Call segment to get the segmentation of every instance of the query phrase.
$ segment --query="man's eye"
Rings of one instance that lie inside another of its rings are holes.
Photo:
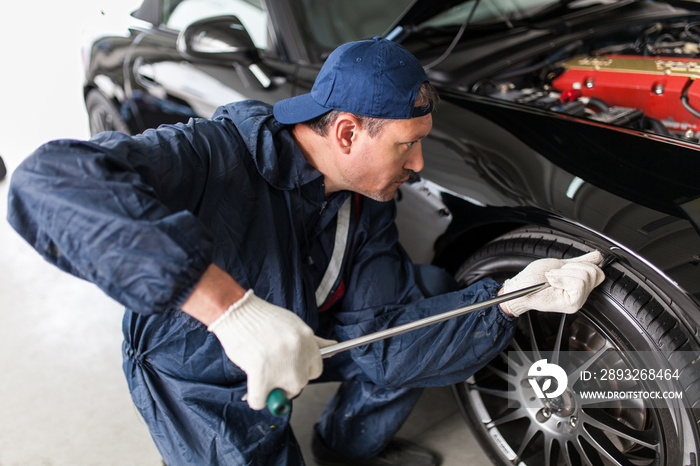
[[[410,149],[411,149],[415,143],[416,142],[407,142],[406,144],[409,150]]]

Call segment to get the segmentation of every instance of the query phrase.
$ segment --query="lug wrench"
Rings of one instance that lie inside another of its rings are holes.
[[[537,292],[550,286],[548,283],[541,283],[466,306],[424,318],[394,327],[375,332],[352,339],[330,345],[320,349],[322,358],[328,358],[344,351],[405,333],[454,318],[468,314]],[[291,402],[282,389],[276,388],[268,394],[267,403],[269,411],[276,416],[281,416],[291,411]],[[599,265],[602,270],[615,260],[615,256],[609,253]]]

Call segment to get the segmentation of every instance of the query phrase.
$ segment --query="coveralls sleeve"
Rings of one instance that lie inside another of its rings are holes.
[[[398,233],[394,223],[395,205],[370,201],[364,204],[358,234],[351,276],[341,310],[337,315],[336,331],[340,340],[347,340],[494,297],[501,286],[491,279],[480,280],[465,289],[425,299],[415,282],[413,265],[398,241]],[[352,359],[360,366],[367,379],[380,386],[393,387],[412,387],[443,386],[465,380],[505,348],[514,334],[516,320],[507,316],[496,306],[350,350]]]
[[[218,176],[211,165],[211,146],[232,142],[202,121],[191,120],[189,124],[163,127],[132,137],[119,133],[103,133],[88,141],[63,140],[46,143],[25,160],[13,174],[8,201],[8,221],[47,261],[76,276],[94,283],[112,298],[136,312],[153,313],[180,306],[189,295],[211,261],[212,243],[210,235],[196,215],[205,195],[207,181]]]

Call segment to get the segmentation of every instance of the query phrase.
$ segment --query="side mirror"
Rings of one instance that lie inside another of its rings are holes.
[[[194,22],[181,31],[178,37],[177,46],[179,52],[188,59],[211,61],[219,62],[223,61],[245,65],[250,65],[258,60],[259,54],[249,34],[238,18],[234,14],[207,18]]]

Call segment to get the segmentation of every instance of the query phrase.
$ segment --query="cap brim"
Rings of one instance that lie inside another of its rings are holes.
[[[283,100],[276,103],[273,108],[274,117],[282,124],[294,124],[310,120],[322,115],[328,112],[332,109],[321,106],[314,100],[310,94],[305,94]]]

